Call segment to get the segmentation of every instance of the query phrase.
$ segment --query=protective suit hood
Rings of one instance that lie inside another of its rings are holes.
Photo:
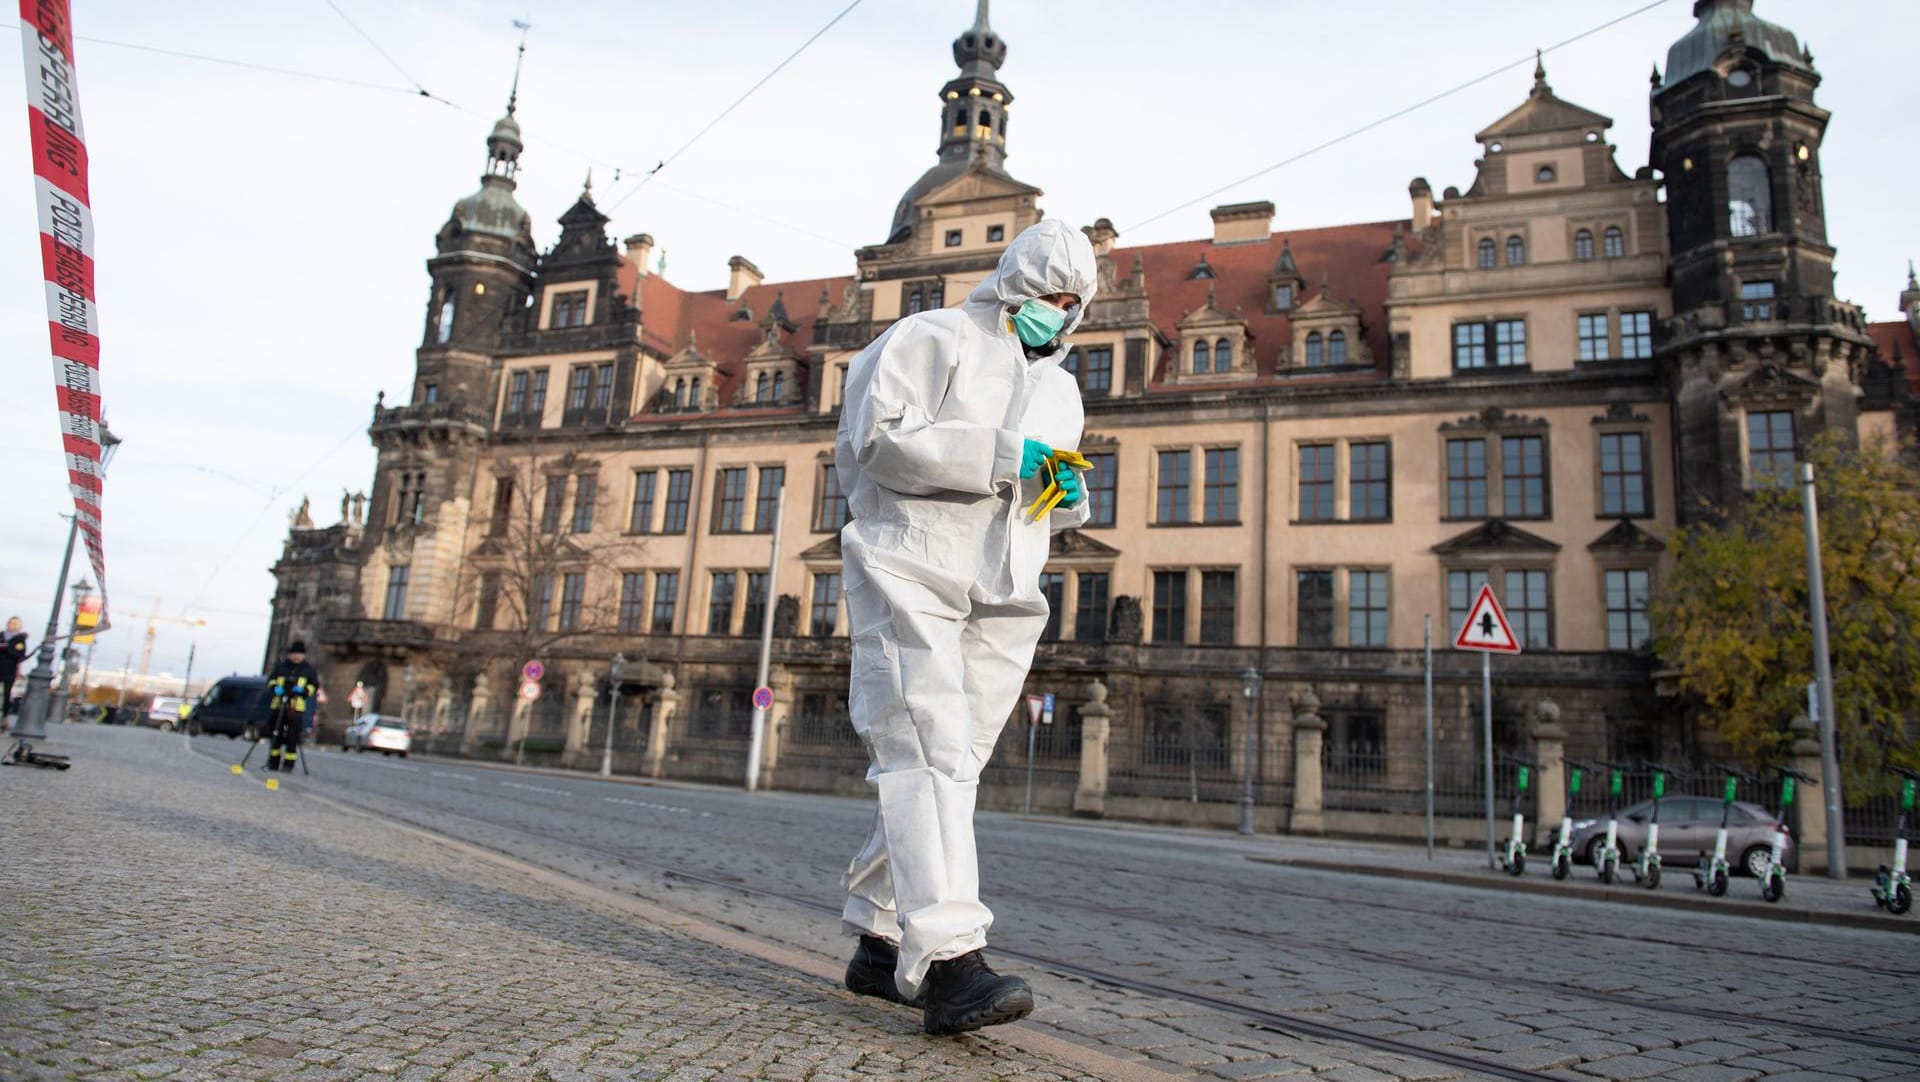
[[[1081,231],[1058,219],[1044,219],[1018,234],[1003,253],[994,273],[980,283],[968,297],[968,304],[993,304],[1003,311],[1034,298],[1062,292],[1072,293],[1080,298],[1080,304],[1060,333],[1063,338],[1072,332],[1084,318],[1096,293],[1097,263],[1091,243]]]

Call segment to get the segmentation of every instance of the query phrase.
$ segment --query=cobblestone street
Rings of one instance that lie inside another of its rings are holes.
[[[1908,932],[1749,920],[1734,906],[1655,909],[1577,898],[1377,878],[1266,862],[1275,859],[1412,861],[1419,850],[981,816],[981,853],[996,959],[1033,980],[1042,1005],[1030,1022],[955,1041],[920,1036],[915,1015],[838,992],[837,876],[872,814],[863,800],[616,782],[458,762],[318,754],[275,794],[226,770],[246,745],[121,729],[56,729],[75,770],[0,774],[11,855],[0,878],[14,933],[0,1009],[0,1075],[10,1077],[595,1078],[1512,1078],[1820,1079],[1920,1076],[1920,938]],[[1871,914],[1864,885],[1800,881],[1792,898],[1803,905]]]

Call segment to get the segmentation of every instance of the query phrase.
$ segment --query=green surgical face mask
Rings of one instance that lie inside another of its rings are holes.
[[[1021,306],[1012,317],[1017,335],[1024,344],[1032,348],[1038,348],[1052,341],[1059,335],[1067,319],[1066,312],[1038,299],[1030,299]]]

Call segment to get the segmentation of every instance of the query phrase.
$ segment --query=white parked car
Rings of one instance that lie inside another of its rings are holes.
[[[378,751],[390,756],[406,757],[410,751],[411,735],[404,720],[370,713],[360,718],[346,729],[343,738],[343,749],[353,751]]]

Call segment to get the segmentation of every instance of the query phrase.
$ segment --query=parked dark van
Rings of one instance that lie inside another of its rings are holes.
[[[265,677],[230,675],[219,680],[194,704],[187,718],[188,731],[195,735],[203,733],[252,740],[267,733],[271,698]]]

